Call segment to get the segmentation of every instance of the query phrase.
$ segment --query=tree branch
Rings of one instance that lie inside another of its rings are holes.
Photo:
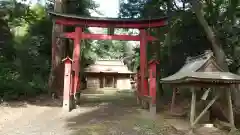
[[[217,42],[217,38],[213,30],[209,25],[205,18],[204,17],[200,2],[196,0],[190,0],[189,2],[191,3],[192,7],[192,9],[195,13],[199,22],[203,28],[209,41],[211,42],[212,48],[216,56],[216,60],[219,65],[223,70],[228,71],[228,66],[226,62],[226,56],[219,42]]]
[[[175,1],[176,0],[173,0],[173,4],[174,6],[177,10],[181,10],[182,9],[178,7]]]

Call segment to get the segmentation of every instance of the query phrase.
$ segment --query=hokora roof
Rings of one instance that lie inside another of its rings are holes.
[[[92,73],[116,73],[129,74],[133,74],[133,72],[129,71],[127,66],[125,65],[124,64],[121,60],[97,60],[94,64],[90,65],[86,68],[84,70],[85,72]]]
[[[217,83],[240,83],[240,76],[229,72],[223,72],[223,70],[219,67],[215,61],[215,59],[212,52],[211,51],[207,51],[205,54],[201,55],[186,61],[186,64],[176,73],[170,76],[161,79],[161,83],[185,83],[196,82]]]

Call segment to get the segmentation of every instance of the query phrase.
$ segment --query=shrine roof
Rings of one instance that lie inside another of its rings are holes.
[[[215,59],[212,52],[208,52],[204,54],[197,57],[193,58],[187,60],[185,65],[177,72],[176,73],[165,78],[163,78],[161,79],[161,83],[177,84],[184,83],[231,83],[240,83],[240,76],[229,72],[223,72],[223,70],[216,64]]]
[[[52,12],[48,12],[50,15],[56,18],[67,19],[68,23],[61,21],[56,22],[61,24],[68,25],[82,25],[82,23],[87,23],[86,25],[90,26],[91,27],[103,27],[102,25],[104,24],[109,25],[113,25],[120,28],[130,28],[134,25],[125,25],[128,24],[134,24],[135,27],[132,28],[134,28],[151,27],[159,27],[167,25],[167,17],[153,18],[145,19],[141,19],[117,18],[112,18],[94,17],[81,16],[70,14],[60,13]],[[70,23],[70,21],[75,21],[74,23]],[[97,24],[100,23],[102,24]],[[93,24],[94,22],[94,26]]]
[[[165,78],[161,79],[161,82],[164,83],[174,84],[181,83],[215,83],[240,83],[240,76],[229,72],[193,72],[183,75],[175,75]]]
[[[127,74],[134,74],[134,72],[131,72],[125,64],[124,66],[124,63],[120,60],[99,60],[95,61],[95,63],[90,65],[86,68],[83,70],[87,73],[110,73]]]

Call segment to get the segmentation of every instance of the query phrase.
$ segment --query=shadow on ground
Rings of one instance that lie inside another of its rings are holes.
[[[133,94],[129,93],[118,93],[114,95],[98,95],[100,96],[92,95],[83,95],[81,99],[82,103],[81,107],[96,107],[92,111],[85,113],[81,113],[76,116],[70,118],[66,120],[67,124],[66,127],[70,130],[72,130],[72,135],[140,135],[140,134],[144,135],[149,134],[154,135],[161,134],[168,135],[173,133],[177,135],[181,134],[175,129],[169,125],[166,124],[163,119],[158,118],[152,119],[148,117],[148,113],[141,111],[136,103],[136,99],[134,98]],[[160,121],[158,123],[156,119]]]
[[[28,107],[26,106],[31,105],[45,107],[62,107],[62,98],[53,98],[47,94],[43,94],[36,97],[28,98],[21,98],[21,97],[17,100],[12,101],[8,101],[4,102],[0,100],[0,107],[2,106],[6,107],[19,108],[17,107],[21,108]],[[88,95],[87,100],[86,99],[84,95],[84,93],[81,97],[81,104],[82,102],[81,106],[89,106],[92,102],[92,105],[97,104],[104,102],[112,102],[114,99],[103,91],[98,91],[101,93],[96,94],[85,94]],[[116,92],[114,93],[116,94],[132,94],[132,92],[128,90],[124,90],[126,91]],[[104,95],[99,98],[98,97],[100,96],[95,96],[97,95]],[[89,90],[84,90],[85,92]],[[111,91],[113,90],[109,90],[107,91]],[[94,91],[96,91],[95,89]],[[91,93],[91,91],[89,92]],[[113,93],[112,91],[111,93]],[[91,95],[93,96],[90,96]]]
[[[24,108],[28,106],[29,105],[39,106],[44,107],[61,107],[62,105],[62,100],[60,98],[56,99],[52,99],[49,95],[39,95],[39,96],[31,98],[25,99],[21,99],[13,101],[8,101],[4,102],[6,101],[0,103],[0,106],[5,107],[20,108]]]

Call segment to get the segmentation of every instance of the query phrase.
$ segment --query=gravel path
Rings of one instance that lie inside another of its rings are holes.
[[[25,108],[17,108],[11,109],[13,108],[8,108],[8,112],[11,112],[11,116],[10,114],[5,114],[5,116],[1,115],[1,119],[6,119],[5,122],[3,121],[0,123],[1,127],[0,134],[3,135],[68,135],[67,133],[63,133],[67,130],[64,130],[64,119],[61,118],[60,112],[60,108],[46,107],[32,106],[30,105]],[[13,113],[16,112],[16,114]],[[5,109],[6,111],[6,106]]]
[[[79,108],[67,113],[63,113],[60,107],[57,107],[33,105],[28,104],[21,107],[0,107],[0,135],[163,135],[179,135],[183,134],[167,124],[162,118],[157,116],[154,120],[147,117],[148,116],[147,112],[142,111],[135,103],[135,99],[127,97],[119,96],[114,95],[114,97],[108,98],[104,97],[103,100],[99,98],[90,101],[83,101],[84,104]]]

